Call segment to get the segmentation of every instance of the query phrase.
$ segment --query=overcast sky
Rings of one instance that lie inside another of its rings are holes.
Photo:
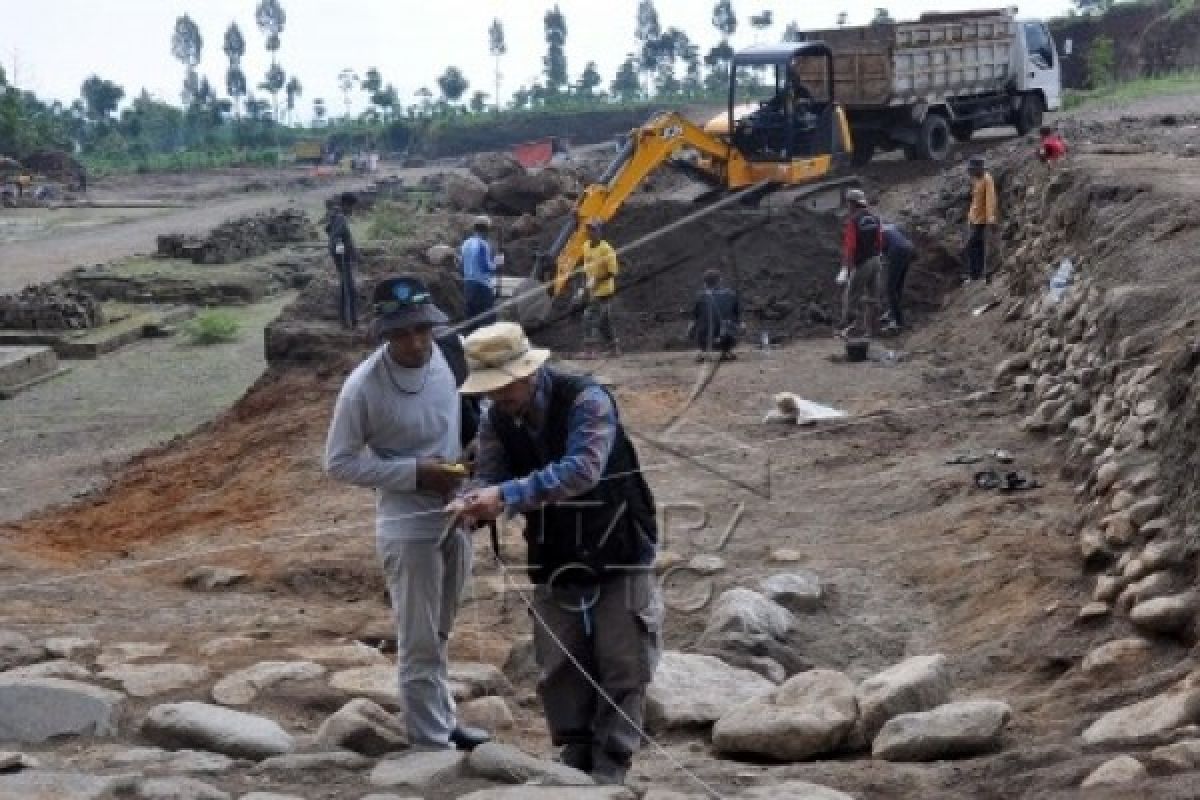
[[[509,50],[501,63],[503,96],[538,79],[545,47],[542,15],[553,3],[542,0],[280,0],[288,16],[278,59],[289,75],[296,74],[305,89],[297,108],[308,118],[313,98],[323,97],[332,114],[344,113],[344,101],[335,76],[347,66],[361,74],[374,65],[396,86],[405,105],[413,103],[413,92],[423,86],[437,92],[436,78],[450,64],[462,69],[474,89],[494,92],[494,63],[489,54],[487,31],[494,17],[502,20]],[[253,17],[257,0],[0,0],[0,58],[11,81],[42,96],[71,103],[84,79],[94,73],[124,86],[127,100],[145,88],[158,97],[178,104],[184,69],[170,54],[170,40],[176,17],[189,12],[205,38],[200,70],[224,96],[226,61],[222,48],[223,33],[232,21],[237,21],[248,43],[243,67],[252,86],[260,82],[269,62]],[[574,81],[590,59],[596,61],[607,87],[624,56],[633,49],[637,0],[558,0],[568,26],[567,46],[568,68]],[[865,24],[883,0],[836,0],[822,4],[803,0],[732,0],[740,22],[733,46],[780,40],[785,24],[794,19],[803,28],[834,27],[838,11],[847,11],[850,24]],[[661,25],[681,27],[706,52],[719,38],[711,23],[712,0],[656,0]],[[913,18],[923,11],[1002,7],[993,0],[954,0],[953,5],[922,0],[891,0],[886,6],[897,19]],[[1020,6],[1021,16],[1051,16],[1065,13],[1070,0],[1030,0]],[[751,29],[747,18],[765,9],[773,10],[775,25],[764,33]],[[361,91],[352,95],[352,110],[363,110],[365,98]]]

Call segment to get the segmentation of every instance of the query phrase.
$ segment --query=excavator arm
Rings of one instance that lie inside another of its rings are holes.
[[[703,129],[674,112],[666,112],[656,116],[644,125],[634,130],[625,146],[598,182],[585,189],[576,205],[574,214],[561,231],[548,254],[555,264],[552,292],[555,297],[562,292],[579,265],[587,238],[585,222],[592,219],[610,220],[646,177],[660,167],[681,149],[692,148],[707,156],[704,160],[714,180],[724,184],[730,160],[742,160],[742,155],[727,143],[708,134]]]

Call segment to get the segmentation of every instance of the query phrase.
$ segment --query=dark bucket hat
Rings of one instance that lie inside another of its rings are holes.
[[[448,317],[434,304],[432,295],[423,282],[413,277],[401,276],[384,280],[375,286],[372,298],[372,310],[374,318],[371,324],[371,337],[378,341],[391,331],[426,325],[442,325],[448,322]]]

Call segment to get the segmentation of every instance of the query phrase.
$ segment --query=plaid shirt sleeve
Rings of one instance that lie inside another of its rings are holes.
[[[515,512],[525,512],[575,497],[592,489],[600,480],[616,440],[617,418],[615,407],[608,393],[600,387],[591,387],[577,397],[568,419],[568,438],[566,452],[563,458],[529,475],[520,478],[503,480],[500,469],[493,465],[503,463],[503,452],[488,425],[480,435],[480,473],[490,484],[501,478],[500,488],[506,507]]]

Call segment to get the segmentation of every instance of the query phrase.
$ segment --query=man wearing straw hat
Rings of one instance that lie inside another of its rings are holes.
[[[599,784],[621,784],[641,742],[644,696],[659,660],[664,607],[652,572],[657,540],[654,501],[610,393],[589,379],[546,366],[549,351],[533,348],[519,324],[501,323],[475,331],[466,340],[466,358],[471,372],[461,391],[487,396],[491,402],[481,419],[476,477],[485,485],[465,493],[451,507],[473,521],[493,520],[505,512],[524,514],[535,631],[535,655],[541,671],[538,687],[552,739],[561,748],[564,763],[590,773]]]
[[[382,345],[350,374],[337,400],[326,444],[325,468],[335,480],[377,490],[376,541],[396,620],[399,684],[410,746],[431,749],[469,749],[489,739],[485,732],[459,726],[448,678],[448,640],[471,564],[471,541],[444,510],[466,473],[458,464],[462,455],[462,419],[455,371],[440,342],[435,347],[434,328],[448,321],[422,282],[407,276],[380,281],[373,294],[372,337]]]

